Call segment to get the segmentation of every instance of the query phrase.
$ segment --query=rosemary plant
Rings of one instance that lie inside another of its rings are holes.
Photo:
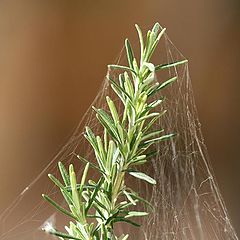
[[[72,219],[69,225],[66,229],[67,233],[61,232],[49,225],[44,228],[45,231],[62,239],[89,240],[126,240],[129,235],[125,233],[119,237],[115,236],[114,227],[115,223],[120,222],[124,222],[138,226],[140,225],[133,221],[131,217],[143,217],[149,214],[149,212],[144,212],[134,211],[134,207],[141,202],[145,204],[150,205],[146,200],[127,186],[125,182],[125,175],[129,174],[150,184],[156,184],[156,180],[142,172],[136,170],[135,166],[143,164],[147,162],[150,155],[149,147],[158,142],[171,138],[174,134],[168,134],[162,135],[163,129],[151,131],[152,126],[166,111],[160,112],[154,111],[156,107],[162,103],[163,99],[160,99],[150,102],[150,97],[169,85],[178,78],[174,77],[160,84],[155,82],[155,71],[173,67],[186,61],[181,61],[168,64],[156,65],[150,62],[151,57],[161,37],[162,37],[166,29],[161,29],[157,22],[152,29],[148,31],[145,42],[141,30],[137,24],[136,27],[139,37],[140,43],[140,59],[138,64],[128,39],[125,40],[125,45],[128,62],[128,66],[112,65],[107,66],[112,69],[119,69],[121,73],[119,75],[119,83],[108,77],[111,87],[123,104],[123,111],[121,114],[110,97],[106,98],[109,109],[108,113],[102,109],[93,108],[96,112],[96,117],[103,128],[104,137],[96,136],[90,128],[86,126],[85,137],[91,145],[94,151],[97,163],[95,165],[91,160],[87,161],[80,157],[86,164],[80,183],[77,182],[73,164],[69,165],[69,171],[67,171],[63,164],[59,161],[59,168],[63,182],[61,182],[49,173],[49,178],[58,186],[69,208],[65,209],[48,196],[43,194],[43,197],[58,210]],[[96,182],[88,178],[88,171],[91,166],[100,173],[100,179]]]

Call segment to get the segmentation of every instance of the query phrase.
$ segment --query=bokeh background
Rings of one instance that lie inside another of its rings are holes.
[[[199,1],[185,0],[145,0],[119,1],[99,0],[95,1],[73,0],[0,0],[0,211],[4,210],[15,197],[30,183],[57,152],[66,141],[96,95],[107,70],[106,65],[113,62],[121,50],[126,35],[135,42],[136,36],[133,23],[138,23],[146,29],[152,26],[155,21],[159,21],[163,26],[167,27],[167,32],[171,39],[181,52],[189,59],[190,71],[195,97],[203,132],[215,174],[234,226],[240,236],[240,161],[239,154],[240,132],[240,80],[239,76],[240,66],[240,0],[203,0]]]

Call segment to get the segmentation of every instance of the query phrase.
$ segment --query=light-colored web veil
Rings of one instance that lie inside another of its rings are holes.
[[[141,228],[131,227],[126,224],[120,224],[116,226],[119,233],[130,233],[129,239],[164,240],[182,239],[197,240],[238,239],[229,219],[224,202],[219,191],[208,157],[197,115],[187,63],[157,72],[155,81],[162,82],[177,75],[178,80],[169,87],[155,95],[153,100],[165,97],[166,99],[159,108],[168,110],[153,127],[157,129],[163,129],[167,133],[176,133],[175,137],[170,140],[157,143],[154,147],[158,153],[152,157],[147,164],[141,167],[158,182],[155,186],[150,185],[129,176],[127,181],[135,191],[152,203],[153,209],[149,216],[136,220],[142,224]],[[42,199],[41,193],[45,193],[65,207],[64,202],[58,188],[48,180],[47,174],[51,173],[60,179],[57,162],[61,161],[66,167],[72,162],[75,166],[75,170],[80,178],[85,159],[95,161],[94,153],[83,136],[84,126],[88,126],[98,135],[103,135],[103,129],[95,117],[95,113],[90,106],[83,118],[66,144],[57,155],[39,175],[34,181],[30,183],[16,199],[0,216],[0,240],[34,240],[55,239],[42,230],[53,226],[60,230],[65,231],[63,227],[68,224],[69,219],[58,212]],[[170,63],[186,59],[184,57],[168,38],[165,33],[155,54],[153,64]],[[122,108],[121,102],[117,99],[110,86],[108,78],[105,78],[97,95],[92,105],[107,110],[105,96],[111,96],[119,110]],[[126,65],[125,53],[123,51],[117,62],[121,65]],[[109,70],[107,74],[113,79],[117,77],[119,72],[115,70]],[[98,178],[93,168],[88,176],[92,179]],[[145,207],[140,205],[141,210]]]

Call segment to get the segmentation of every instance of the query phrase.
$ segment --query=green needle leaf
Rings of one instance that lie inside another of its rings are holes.
[[[104,179],[105,178],[101,177],[94,190],[90,198],[87,206],[85,210],[86,215],[87,214],[94,201],[99,190],[104,180]]]
[[[159,33],[160,28],[160,24],[157,22],[156,22],[153,27],[152,30],[152,31],[154,34],[156,38],[158,31]]]
[[[53,200],[48,196],[44,194],[42,194],[42,197],[52,205],[58,210],[64,214],[72,218],[76,219],[74,215],[62,207]]]
[[[146,216],[150,213],[144,212],[131,211],[130,213],[129,211],[127,216],[125,216],[125,218],[134,217],[139,217]]]
[[[118,113],[115,106],[114,102],[110,99],[111,98],[107,96],[106,98],[108,105],[110,111],[112,116],[115,123],[119,122],[119,118]]]
[[[164,64],[159,65],[155,67],[155,69],[156,71],[165,69],[177,66],[183,64],[187,63],[189,61],[186,59],[184,60],[183,60],[175,62]]]
[[[146,143],[150,143],[154,142],[167,140],[171,138],[177,134],[169,134],[167,135],[166,135],[156,138],[145,141],[145,145]]]
[[[115,126],[113,121],[111,117],[102,109],[96,109],[94,106],[93,108],[97,113],[96,117],[97,117],[99,121],[103,126],[104,127],[108,130],[109,134],[116,140],[119,141],[119,138],[116,126]]]
[[[140,47],[141,51],[140,50],[141,57],[141,61],[140,61],[142,65],[142,60],[144,49],[144,42],[142,32],[140,28],[136,23],[135,26],[137,30],[139,38],[140,43]]]
[[[146,181],[151,184],[156,184],[156,180],[155,180],[149,176],[144,173],[135,171],[128,171],[130,175],[131,175],[139,179]]]
[[[123,192],[129,201],[134,205],[136,205],[136,201],[133,200],[131,196],[127,191],[123,191]]]
[[[112,69],[110,68],[116,69],[125,70],[133,72],[136,76],[137,75],[135,71],[133,71],[135,70],[128,67],[119,65],[110,64],[112,65],[108,65],[109,68]]]
[[[58,164],[61,175],[66,186],[70,185],[70,179],[67,171],[63,164],[60,162]]]
[[[131,69],[135,69],[133,67],[133,62],[134,56],[132,48],[130,43],[128,39],[126,39],[125,42],[125,46],[127,54],[127,55],[129,66]]]
[[[162,83],[157,89],[160,90],[164,88],[173,82],[177,80],[177,77],[174,77]]]
[[[85,183],[87,176],[88,171],[89,169],[90,163],[87,163],[84,170],[81,181],[80,186],[79,193],[81,196],[83,189],[83,187]]]
[[[76,175],[75,174],[73,165],[71,164],[69,167],[69,171],[71,187],[72,191],[72,197],[74,205],[78,213],[80,213],[80,201],[79,194],[77,190],[77,189]]]
[[[112,221],[113,223],[120,222],[125,222],[137,227],[140,227],[141,225],[130,220],[123,217],[117,217]]]
[[[177,77],[172,77],[174,78],[171,78],[164,82],[160,85],[153,89],[148,94],[148,96],[150,96],[156,93],[169,85],[177,80]]]

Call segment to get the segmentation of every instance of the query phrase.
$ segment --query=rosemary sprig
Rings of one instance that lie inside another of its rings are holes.
[[[161,99],[149,103],[149,98],[175,81],[176,77],[167,80],[160,85],[154,82],[155,76],[155,71],[173,67],[186,62],[186,60],[167,64],[155,65],[150,62],[151,57],[166,29],[162,29],[157,22],[152,29],[148,31],[145,42],[141,30],[137,24],[136,28],[139,36],[141,56],[138,64],[133,52],[130,42],[126,38],[125,45],[128,62],[128,66],[112,65],[107,65],[111,69],[119,69],[123,71],[119,74],[119,83],[108,77],[111,87],[121,101],[124,107],[123,114],[121,114],[110,97],[106,98],[109,110],[109,114],[102,109],[93,108],[96,113],[96,117],[104,130],[104,140],[100,136],[96,136],[90,128],[86,126],[85,137],[93,148],[97,162],[96,165],[83,158],[85,163],[87,162],[80,184],[77,184],[76,177],[73,165],[69,165],[69,171],[67,171],[62,163],[59,163],[59,169],[62,176],[63,183],[50,174],[49,177],[59,188],[68,206],[68,210],[63,208],[52,199],[44,194],[43,197],[59,211],[65,214],[73,220],[66,229],[68,233],[62,233],[55,229],[44,229],[49,233],[57,236],[61,239],[96,240],[126,240],[129,235],[124,235],[117,237],[114,232],[114,224],[117,222],[124,222],[136,226],[140,226],[130,218],[132,218],[148,216],[149,212],[141,212],[132,210],[139,202],[150,205],[145,199],[141,197],[126,185],[125,180],[125,175],[129,174],[134,177],[155,185],[156,181],[151,177],[142,172],[136,170],[135,166],[145,164],[152,152],[148,152],[149,147],[158,142],[170,139],[174,134],[169,134],[162,135],[163,129],[159,129],[154,131],[149,131],[156,121],[166,112],[157,112],[153,110],[165,100]],[[95,182],[89,179],[87,182],[87,175],[89,167],[93,167],[100,175],[99,181]]]

